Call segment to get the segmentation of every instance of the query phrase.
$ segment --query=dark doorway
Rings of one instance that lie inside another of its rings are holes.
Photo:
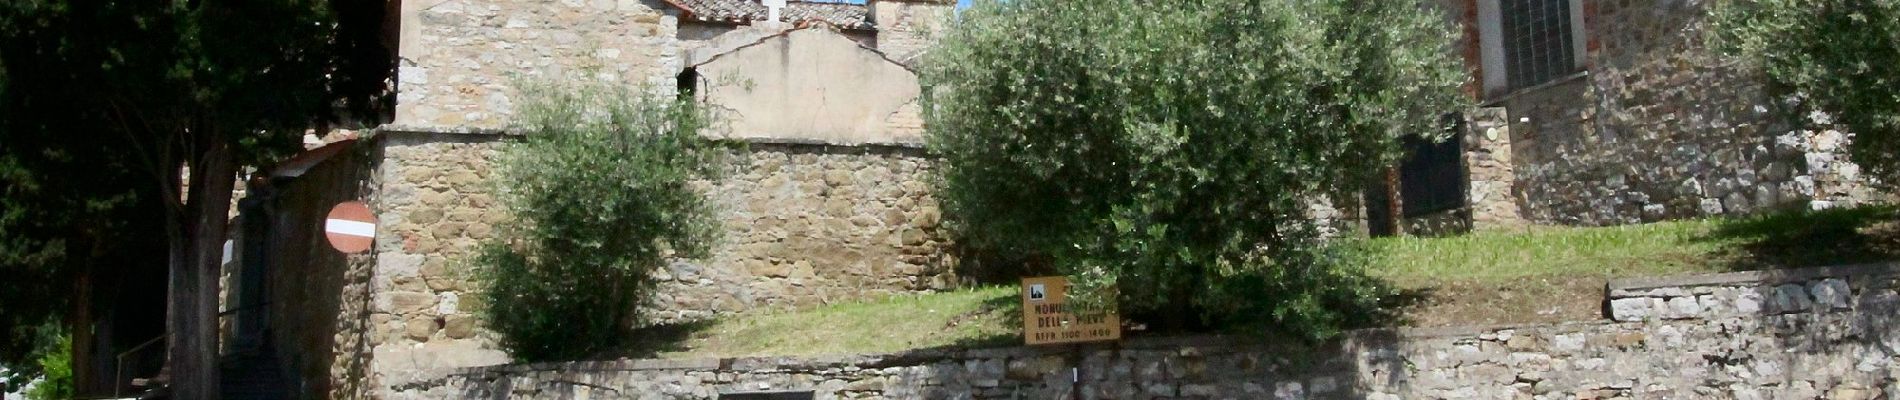
[[[1434,141],[1421,135],[1408,135],[1400,140],[1404,155],[1398,167],[1380,175],[1364,194],[1370,235],[1377,237],[1401,234],[1404,220],[1464,208],[1467,201],[1468,174],[1463,156],[1464,120],[1458,118],[1450,123],[1450,135],[1441,140]]]

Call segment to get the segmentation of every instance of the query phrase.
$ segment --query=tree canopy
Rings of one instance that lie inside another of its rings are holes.
[[[1900,100],[1900,45],[1900,0],[1739,0],[1718,3],[1715,15],[1718,43],[1746,68],[1758,73],[1770,83],[1772,94],[1796,101],[1776,102],[1795,115],[1791,120],[1806,122],[1812,129],[1844,128],[1854,136],[1848,147],[1850,159],[1885,184],[1900,182]]]
[[[1376,284],[1340,265],[1340,253],[1325,247],[1306,212],[1311,202],[1354,190],[1398,159],[1398,138],[1410,134],[1443,138],[1443,114],[1462,111],[1466,101],[1459,91],[1467,76],[1450,43],[1454,33],[1444,17],[1412,0],[1211,0],[1190,2],[1017,0],[981,1],[960,15],[925,61],[922,76],[935,91],[928,128],[930,148],[944,157],[940,194],[961,244],[1070,275],[1084,295],[1116,289],[1121,311],[1139,316],[1200,318],[1184,325],[1269,322],[1310,337],[1322,337],[1358,319],[1379,291]]]
[[[382,38],[384,3],[364,0],[172,1],[122,2],[55,0],[16,0],[0,4],[0,158],[0,270],[13,278],[44,279],[45,285],[8,285],[0,290],[0,334],[14,340],[0,349],[0,361],[19,371],[30,371],[24,332],[71,315],[79,276],[121,277],[134,271],[171,270],[173,308],[186,310],[173,316],[214,320],[216,249],[222,238],[234,180],[241,166],[260,166],[297,149],[306,129],[373,122],[389,104],[386,85],[393,62]],[[212,330],[196,327],[171,336],[202,347]],[[212,376],[216,371],[173,370],[184,381]],[[209,361],[209,348],[193,347],[188,356]],[[187,397],[200,394],[197,388],[178,392]]]
[[[497,163],[500,202],[517,221],[482,247],[474,262],[484,287],[485,320],[514,358],[527,361],[571,360],[614,348],[641,322],[641,311],[655,284],[654,273],[673,257],[705,257],[716,236],[718,222],[702,191],[692,182],[712,177],[726,165],[723,151],[701,135],[713,117],[689,100],[584,78],[575,84],[537,83],[524,85],[523,100],[515,125],[524,140],[505,146]]]

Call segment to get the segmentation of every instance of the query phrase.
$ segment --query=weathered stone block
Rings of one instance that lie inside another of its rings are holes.
[[[476,319],[469,315],[458,314],[445,317],[443,327],[443,332],[447,337],[455,339],[466,339],[474,336],[474,332],[476,323]]]
[[[416,317],[408,320],[405,324],[405,336],[413,340],[426,342],[436,331],[438,327],[437,321],[431,317]]]
[[[1830,278],[1809,284],[1806,290],[1814,296],[1815,305],[1824,309],[1844,309],[1850,307],[1851,290],[1846,281],[1836,278]]]
[[[460,301],[460,296],[455,292],[442,292],[437,295],[436,308],[436,315],[447,315],[457,313]]]
[[[1734,302],[1734,309],[1737,313],[1748,314],[1753,314],[1762,312],[1765,301],[1764,296],[1759,292],[1752,290],[1739,290],[1735,293]]]
[[[1632,298],[1624,298],[1611,300],[1611,309],[1613,319],[1617,321],[1639,321],[1650,317],[1657,312],[1653,306],[1652,298],[1644,297],[1634,297]]]
[[[1786,284],[1778,286],[1774,289],[1774,300],[1775,311],[1779,313],[1789,313],[1809,311],[1812,307],[1812,300],[1804,287],[1797,284]]]
[[[382,311],[397,314],[408,314],[420,312],[427,309],[435,303],[436,297],[430,294],[414,292],[391,292],[378,294],[378,308]]]
[[[1663,308],[1661,317],[1668,319],[1685,319],[1698,317],[1702,311],[1702,307],[1696,300],[1696,298],[1686,296],[1684,297],[1677,297],[1667,300],[1667,307]]]
[[[1304,386],[1299,382],[1287,382],[1277,385],[1273,395],[1276,400],[1302,400],[1307,398],[1307,393]]]

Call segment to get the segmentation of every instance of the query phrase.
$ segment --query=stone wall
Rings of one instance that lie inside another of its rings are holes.
[[[1334,343],[1312,347],[1235,337],[1138,339],[1112,344],[971,350],[939,349],[889,355],[818,358],[745,358],[710,360],[631,360],[502,366],[433,371],[433,376],[402,390],[404,398],[632,399],[637,398],[712,399],[724,394],[766,391],[814,391],[820,399],[894,398],[969,399],[1042,398],[1143,398],[1404,399],[1793,398],[1867,399],[1900,397],[1900,325],[1894,324],[1900,301],[1890,286],[1856,289],[1845,307],[1803,308],[1787,312],[1709,314],[1688,318],[1507,327],[1360,331]],[[1900,269],[1885,267],[1886,280]]]
[[[657,322],[677,322],[754,308],[811,305],[901,293],[949,289],[956,285],[939,228],[941,212],[929,191],[928,176],[933,167],[920,148],[898,145],[836,146],[819,144],[754,142],[738,155],[726,178],[710,185],[709,193],[725,224],[722,241],[709,260],[675,262],[662,272]]]
[[[307,153],[285,165],[302,163],[304,157],[315,157],[311,165],[255,172],[259,179],[269,179],[268,184],[249,184],[239,196],[244,215],[233,220],[227,261],[222,268],[220,303],[220,331],[221,355],[229,356],[248,351],[272,350],[287,387],[305,398],[331,398],[333,393],[353,393],[367,370],[365,340],[368,300],[368,279],[375,261],[373,257],[345,255],[333,249],[324,235],[325,221],[333,206],[346,201],[362,200],[373,193],[376,149],[350,140],[328,149]]]
[[[856,144],[922,143],[921,92],[916,73],[878,52],[862,46],[844,34],[822,26],[777,32],[753,30],[730,32],[717,42],[742,41],[737,47],[714,45],[692,53],[697,99],[721,115],[721,137],[751,140],[800,140],[849,145]],[[702,53],[715,53],[702,60]]]
[[[1525,217],[1540,223],[1603,225],[1716,215],[1744,214],[1774,208],[1820,208],[1866,202],[1875,196],[1843,153],[1841,132],[1809,132],[1793,129],[1787,117],[1771,109],[1772,103],[1755,78],[1744,74],[1706,46],[1707,2],[1660,0],[1589,1],[1586,11],[1588,72],[1494,100],[1509,111],[1511,149]]]
[[[649,310],[651,322],[672,323],[758,308],[808,305],[902,293],[949,289],[957,283],[937,227],[942,216],[925,180],[932,166],[919,147],[895,145],[837,146],[819,144],[759,142],[736,154],[724,180],[702,183],[721,216],[726,231],[708,260],[676,260],[657,273],[661,287]],[[495,202],[490,165],[506,136],[491,132],[438,133],[386,131],[379,136],[382,158],[377,174],[379,188],[372,205],[381,221],[374,274],[368,281],[373,294],[364,331],[374,360],[365,394],[383,394],[417,379],[416,370],[504,363],[509,359],[477,317],[482,306],[465,264],[475,245],[512,220]]]
[[[502,139],[501,135],[472,133],[425,133],[384,131],[376,139],[383,155],[376,175],[379,186],[371,205],[380,221],[375,250],[377,263],[368,284],[372,293],[367,326],[361,328],[371,361],[366,378],[354,396],[378,397],[390,387],[414,380],[414,370],[435,367],[484,365],[509,361],[489,332],[480,330],[476,318],[483,305],[471,291],[470,276],[462,264],[480,241],[491,237],[509,218],[495,203],[490,164]]]
[[[375,149],[364,144],[344,144],[351,147],[297,177],[278,181],[261,192],[265,197],[270,239],[263,250],[266,266],[266,304],[270,337],[292,389],[311,398],[330,398],[332,392],[347,393],[353,391],[367,371],[363,362],[368,300],[368,279],[375,260],[367,256],[348,256],[333,249],[324,235],[325,219],[333,206],[344,201],[362,200],[372,192]]]
[[[396,124],[419,126],[500,128],[505,125],[514,105],[513,79],[592,76],[608,81],[645,84],[670,94],[675,76],[681,70],[676,10],[658,0],[411,0],[402,2]]]
[[[1526,224],[1515,191],[1517,187],[1516,161],[1512,150],[1508,111],[1498,108],[1481,108],[1466,114],[1466,124],[1463,136],[1465,169],[1468,177],[1467,196],[1468,217],[1474,229],[1508,228]]]
[[[935,38],[944,27],[941,21],[953,12],[956,2],[949,0],[869,0],[866,5],[879,30],[874,47],[894,60],[909,65],[914,63],[935,42]]]
[[[1862,304],[1883,304],[1900,300],[1893,297],[1900,286],[1900,271],[1893,263],[1783,271],[1754,271],[1700,276],[1687,279],[1666,278],[1662,279],[1641,278],[1612,281],[1608,287],[1610,317],[1619,321],[1636,321],[1653,318],[1671,319],[1714,318],[1742,315],[1770,315],[1855,309]]]

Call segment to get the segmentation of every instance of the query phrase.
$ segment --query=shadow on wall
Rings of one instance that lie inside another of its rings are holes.
[[[1366,331],[1326,345],[1262,344],[1260,340],[1216,337],[1153,338],[1119,343],[970,350],[927,349],[887,355],[816,358],[735,358],[711,360],[632,360],[505,366],[476,368],[446,378],[436,386],[415,394],[420,398],[510,399],[659,398],[714,399],[741,393],[813,393],[819,398],[890,398],[913,399],[964,398],[1270,398],[1361,399],[1382,396],[1369,388],[1405,387],[1412,378],[1398,345],[1401,339],[1396,330]]]
[[[1893,328],[1900,325],[1900,297],[1895,291],[1900,285],[1900,270],[1888,265],[1828,268],[1833,269],[1872,268],[1840,276],[1812,276],[1802,273],[1813,270],[1782,270],[1764,271],[1764,282],[1783,282],[1776,286],[1763,286],[1756,290],[1768,303],[1761,311],[1762,318],[1718,319],[1711,321],[1725,328],[1756,329],[1772,332],[1773,341],[1731,343],[1728,352],[1709,356],[1712,366],[1752,370],[1765,375],[1780,371],[1823,371],[1844,376],[1830,381],[1793,381],[1784,391],[1788,398],[1817,397],[1809,394],[1822,394],[1826,398],[1876,398],[1884,391],[1889,398],[1900,395],[1900,376],[1893,375],[1896,361],[1893,355],[1900,354],[1900,333]],[[1849,375],[1887,371],[1884,377],[1853,377]]]
[[[1886,263],[1794,269],[1776,269],[1707,275],[1623,279],[1612,282],[1608,289],[1611,317],[1627,325],[1666,326],[1662,329],[1649,329],[1633,349],[1644,351],[1694,349],[1705,375],[1716,370],[1733,377],[1779,380],[1775,385],[1733,385],[1727,388],[1730,397],[1825,398],[1875,398],[1884,389],[1889,397],[1900,394],[1900,376],[1890,374],[1900,351],[1900,336],[1894,329],[1900,321],[1900,264]]]

